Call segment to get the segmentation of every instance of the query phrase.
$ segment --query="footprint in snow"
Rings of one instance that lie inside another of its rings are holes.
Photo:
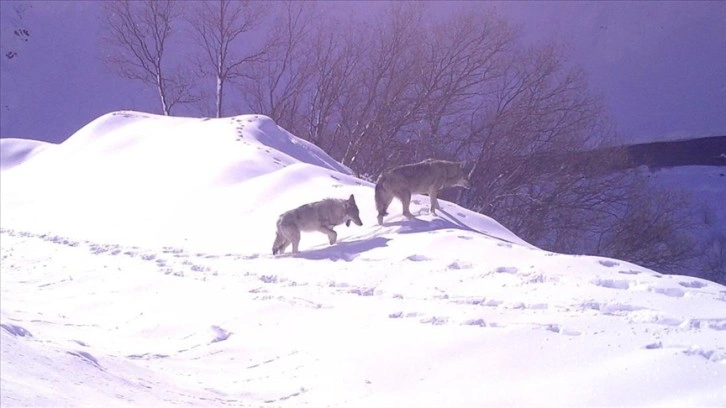
[[[608,267],[613,267],[619,265],[619,263],[615,261],[611,260],[599,260],[598,262],[602,265]]]
[[[679,285],[689,288],[702,288],[707,286],[707,283],[702,282],[694,280],[693,281],[687,282],[679,282]]]
[[[423,255],[418,254],[414,254],[406,258],[408,260],[416,262],[427,261],[431,259]]]
[[[668,316],[658,312],[650,310],[640,310],[632,312],[628,316],[628,321],[635,323],[650,323],[673,327],[680,326],[685,322],[681,319],[677,318]]]
[[[648,291],[665,295],[671,297],[682,297],[685,295],[685,291],[679,288],[666,288],[650,287],[649,286]]]
[[[373,296],[375,293],[375,288],[355,288],[348,290],[348,293],[355,294],[361,296]]]
[[[720,350],[708,349],[696,346],[694,346],[683,351],[684,354],[690,356],[699,356],[705,358],[710,361],[719,363],[726,362],[726,352],[722,349]]]
[[[102,369],[101,365],[99,363],[95,357],[89,353],[84,351],[67,351],[68,354],[78,357],[100,369]]]
[[[645,308],[643,307],[629,304],[619,303],[610,303],[586,302],[581,305],[585,308],[597,310],[607,315],[626,315],[632,312],[636,312]]]
[[[404,313],[403,311],[399,311],[397,312],[391,313],[387,316],[390,318],[413,318],[421,316],[421,313],[415,312],[410,312]]]
[[[436,316],[433,316],[425,318],[419,320],[419,322],[424,324],[439,325],[443,325],[447,324],[449,319],[448,317]]]
[[[591,281],[594,285],[612,289],[618,289],[622,290],[629,289],[630,284],[627,280],[611,279],[596,279]]]
[[[483,327],[487,327],[487,324],[484,319],[479,318],[477,319],[470,319],[463,322],[462,325],[476,326]]]
[[[211,328],[212,331],[214,336],[210,343],[213,343],[223,341],[229,338],[232,334],[232,333],[220,327],[221,326],[212,325]]]
[[[726,331],[726,318],[715,318],[713,319],[690,319],[684,322],[681,326],[687,328],[697,330],[705,329],[709,329],[719,331]]]
[[[21,337],[33,337],[31,333],[23,327],[17,325],[2,323],[4,324],[0,324],[0,327],[5,330],[9,333],[14,336]]]
[[[564,335],[573,336],[577,336],[581,335],[581,332],[563,327],[562,325],[556,324],[547,324],[546,326],[545,324],[545,329],[552,332]]]
[[[457,270],[466,269],[470,269],[474,266],[471,263],[467,262],[466,262],[457,261],[453,262],[447,266],[448,269]]]

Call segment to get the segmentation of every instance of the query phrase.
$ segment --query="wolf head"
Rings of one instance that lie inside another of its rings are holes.
[[[359,216],[359,210],[356,204],[353,193],[352,193],[347,201],[346,199],[345,206],[346,219],[345,224],[349,228],[351,220],[358,226],[362,226],[362,222]]]
[[[452,163],[453,165],[449,170],[448,175],[452,186],[457,186],[462,187],[468,189],[471,187],[467,172],[465,168],[466,162],[456,162]]]

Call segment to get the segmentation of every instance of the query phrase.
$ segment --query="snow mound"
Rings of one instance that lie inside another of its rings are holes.
[[[557,404],[563,406],[723,406],[726,401],[726,348],[725,287],[705,280],[659,273],[618,259],[550,253],[528,244],[490,218],[441,200],[441,211],[430,215],[428,196],[414,195],[410,208],[416,219],[406,220],[395,200],[383,225],[377,225],[373,185],[259,114],[220,119],[171,118],[134,112],[113,112],[92,122],[63,143],[11,160],[2,173],[0,252],[2,269],[0,289],[0,405],[15,406],[296,406],[366,407],[371,406],[532,406]],[[323,233],[303,233],[298,256],[270,254],[279,213],[325,197],[355,196],[364,226],[337,226],[338,241],[331,246]],[[10,143],[16,151],[31,151],[32,144]]]
[[[275,222],[280,213],[303,204],[329,197],[343,198],[355,194],[365,225],[363,230],[347,230],[354,234],[395,233],[397,229],[462,229],[491,235],[509,242],[528,245],[492,219],[445,202],[442,213],[447,220],[427,214],[428,197],[414,197],[412,209],[421,216],[422,225],[399,225],[403,220],[392,207],[391,227],[380,229],[375,223],[376,216],[372,185],[351,175],[350,169],[338,163],[317,147],[291,134],[264,115],[247,115],[218,119],[169,117],[129,111],[108,113],[86,125],[64,142],[3,172],[3,193],[4,224],[31,231],[62,233],[91,240],[152,245],[162,242],[167,245],[252,253],[268,253]],[[264,225],[262,240],[250,231],[250,225]],[[313,236],[309,241],[313,246],[324,242]]]
[[[11,138],[0,139],[0,170],[7,170],[23,163],[29,159],[54,144],[35,140]]]

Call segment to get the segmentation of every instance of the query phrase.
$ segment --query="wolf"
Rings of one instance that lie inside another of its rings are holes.
[[[272,250],[273,255],[282,254],[288,246],[292,243],[292,253],[297,253],[300,240],[300,231],[318,231],[326,234],[331,245],[337,241],[337,234],[332,228],[343,223],[349,226],[352,220],[357,226],[362,226],[362,222],[359,216],[359,211],[352,193],[348,199],[338,199],[330,198],[315,202],[306,204],[281,214],[277,221],[277,231]]]
[[[401,201],[403,209],[403,215],[409,218],[414,218],[409,209],[411,194],[428,194],[430,199],[430,210],[434,215],[436,209],[440,209],[437,199],[438,191],[445,187],[461,186],[467,189],[471,186],[464,168],[464,162],[456,162],[443,160],[427,159],[421,162],[399,166],[386,171],[381,174],[375,186],[375,201],[378,212],[378,224],[382,225],[384,216],[388,215],[387,209],[395,196]]]

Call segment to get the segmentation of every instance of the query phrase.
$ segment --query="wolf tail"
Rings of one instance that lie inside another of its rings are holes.
[[[390,192],[385,189],[383,181],[383,177],[380,177],[375,187],[375,198],[376,206],[378,213],[378,223],[382,225],[382,220],[384,216],[388,215],[387,210],[393,197]]]

